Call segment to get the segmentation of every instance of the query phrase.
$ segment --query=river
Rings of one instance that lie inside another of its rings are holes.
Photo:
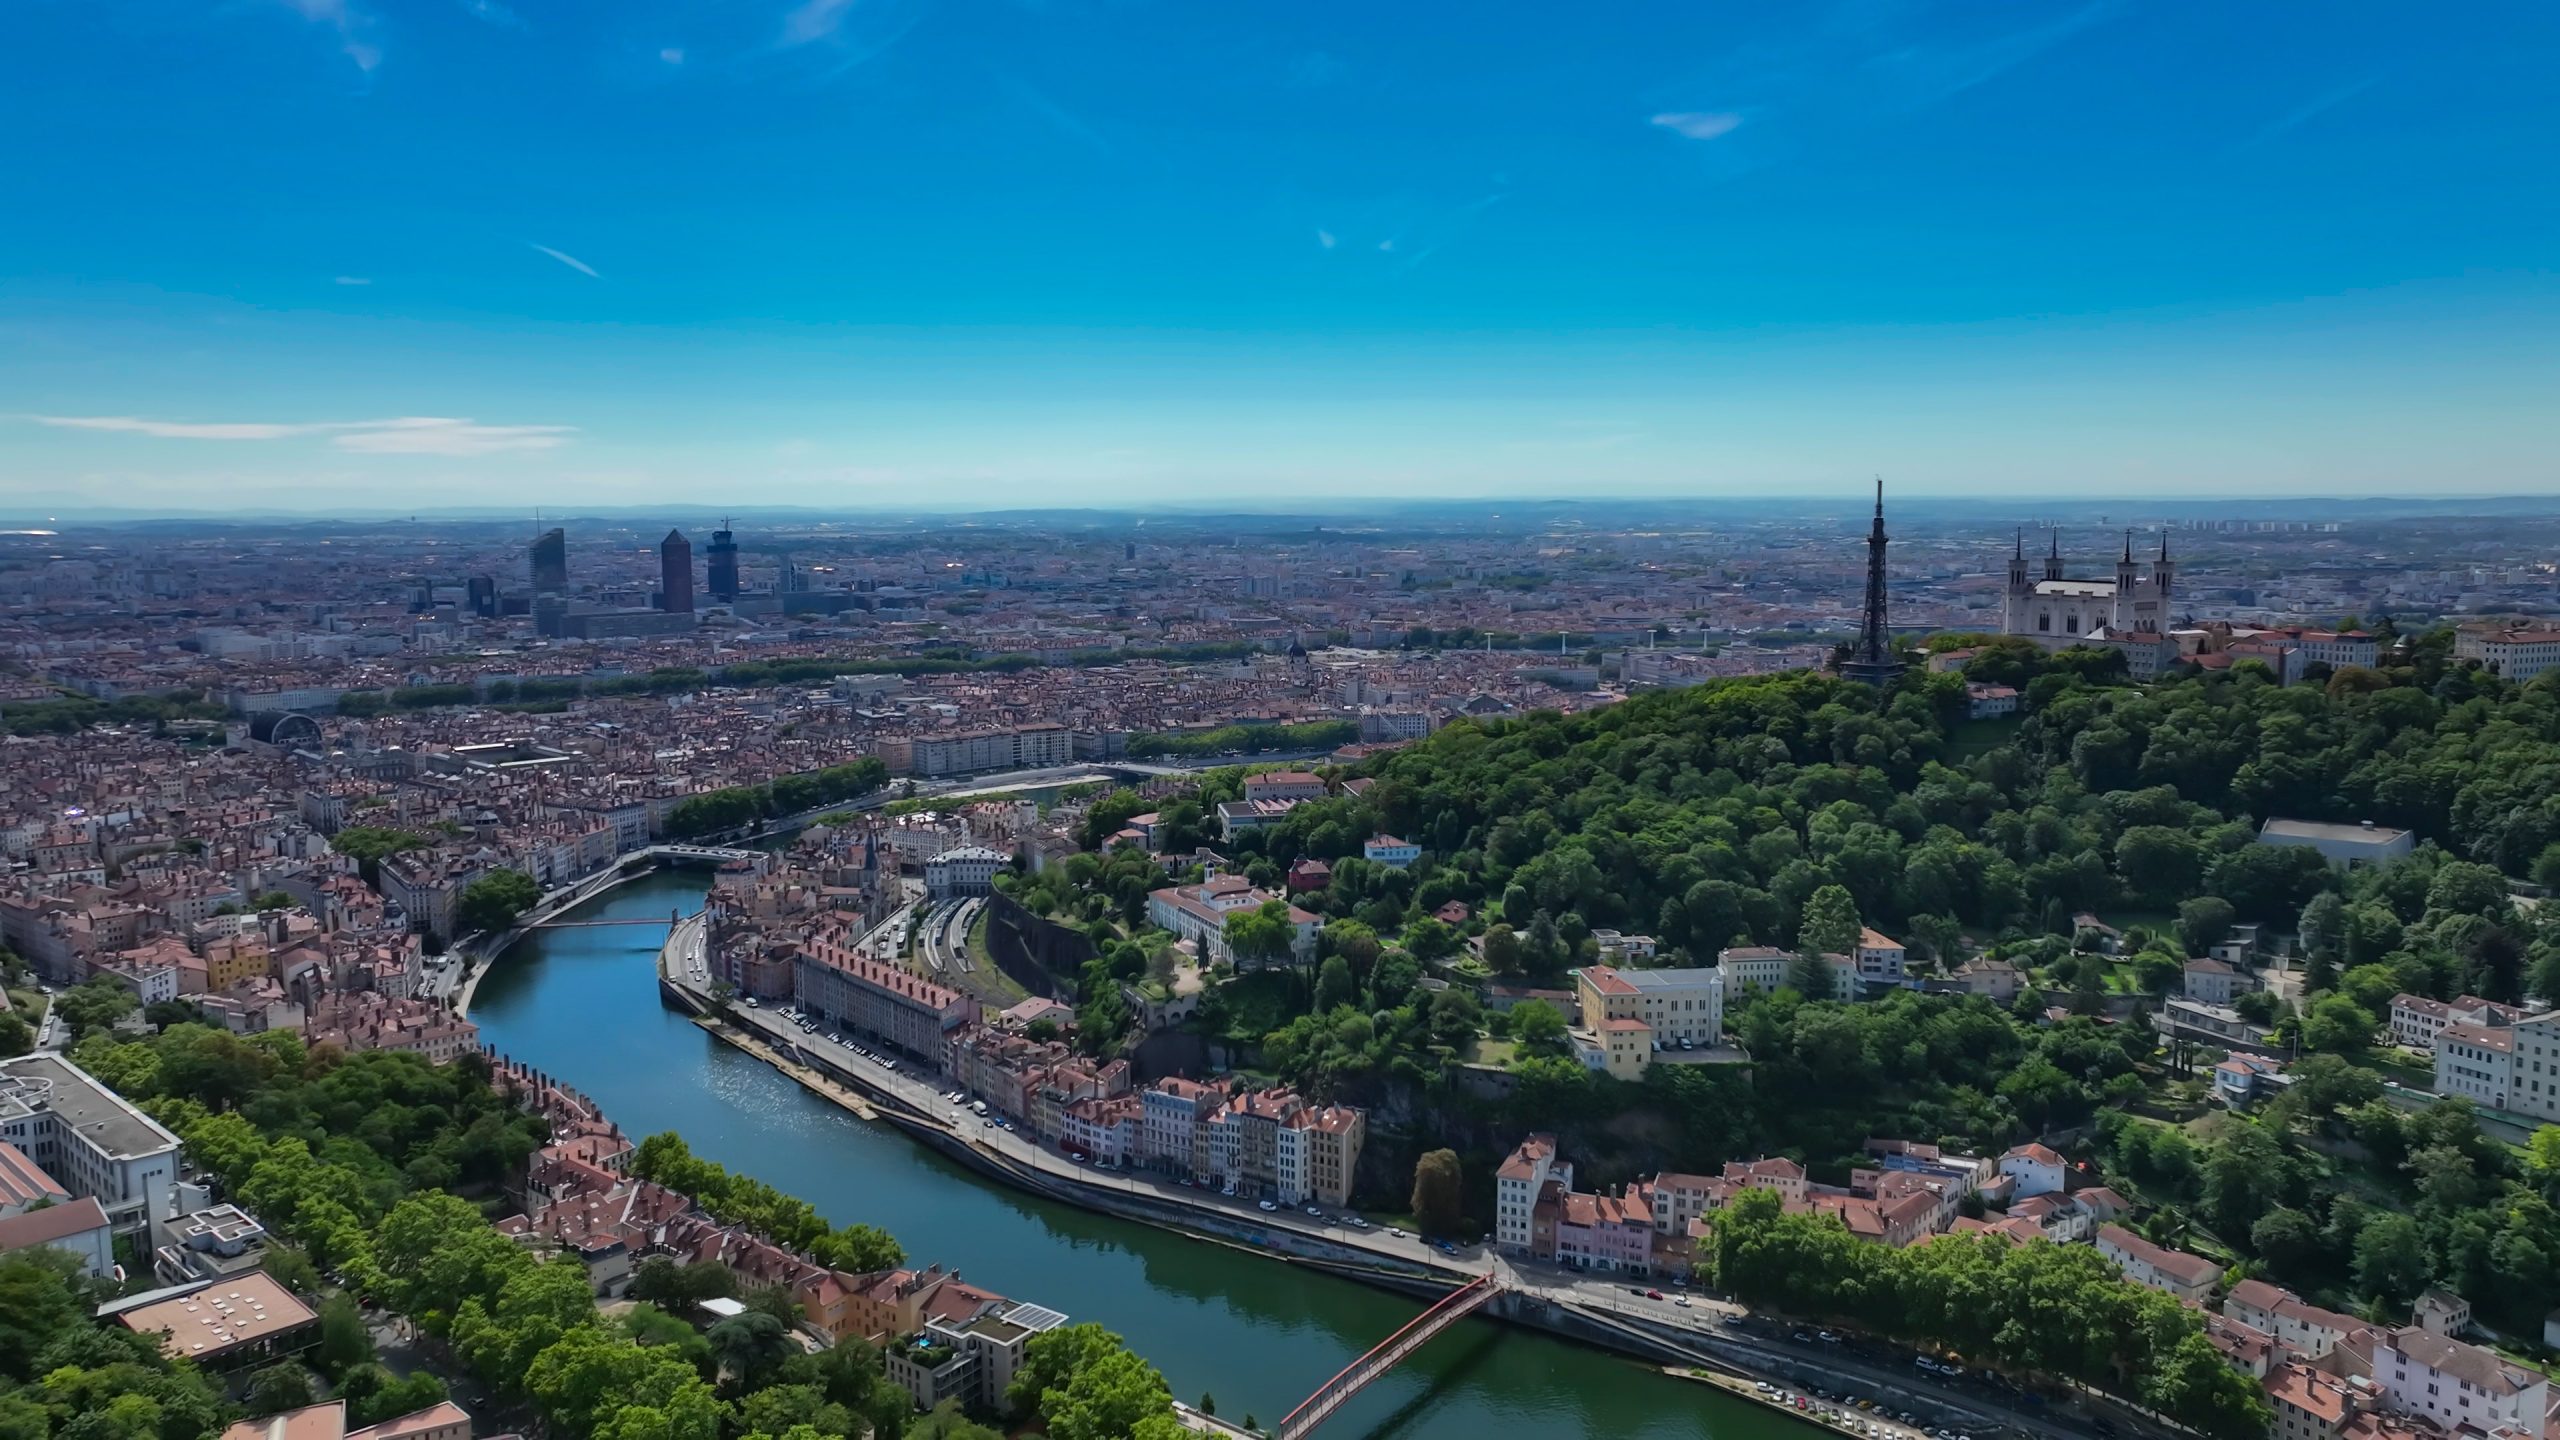
[[[679,1130],[697,1153],[807,1199],[834,1221],[875,1223],[897,1236],[915,1263],[942,1262],[978,1284],[1108,1326],[1163,1371],[1180,1399],[1214,1395],[1218,1415],[1271,1425],[1322,1382],[1417,1313],[1414,1300],[994,1186],[882,1126],[867,1125],[660,1006],[651,969],[664,929],[634,925],[536,932],[505,954],[479,985],[471,1012],[487,1044],[588,1094],[632,1136]],[[1436,1340],[1328,1422],[1327,1436],[1475,1440],[1568,1436],[1802,1440],[1812,1429],[1625,1359],[1478,1319]],[[572,913],[578,919],[662,917],[700,905],[701,877],[663,871],[624,886]]]

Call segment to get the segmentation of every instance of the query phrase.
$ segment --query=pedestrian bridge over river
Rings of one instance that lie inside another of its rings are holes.
[[[1441,1298],[1420,1315],[1331,1378],[1284,1418],[1272,1434],[1274,1440],[1302,1440],[1358,1393],[1456,1323],[1484,1307],[1503,1292],[1503,1287],[1491,1274],[1478,1277]]]

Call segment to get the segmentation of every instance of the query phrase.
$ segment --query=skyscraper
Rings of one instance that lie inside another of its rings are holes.
[[[538,593],[557,593],[565,591],[568,585],[564,530],[554,526],[537,537],[529,547],[532,588]]]
[[[1868,546],[1868,560],[1861,634],[1841,673],[1847,678],[1878,687],[1892,682],[1905,667],[1891,646],[1887,625],[1886,549],[1888,541],[1883,515],[1881,478],[1877,479],[1875,510]]]
[[[692,612],[695,608],[691,561],[691,544],[678,529],[671,529],[659,546],[661,566],[660,609],[669,612]]]
[[[733,603],[739,596],[739,582],[737,548],[732,530],[725,519],[721,527],[713,532],[706,556],[706,590],[712,600],[721,603]]]
[[[495,577],[475,574],[467,579],[468,611],[477,618],[495,618],[499,612]]]

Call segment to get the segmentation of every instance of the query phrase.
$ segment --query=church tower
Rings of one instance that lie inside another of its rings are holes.
[[[2158,557],[2153,570],[2152,581],[2165,626],[2171,595],[2174,569],[2169,550],[2168,530],[2164,524]]]
[[[2138,567],[2131,554],[2131,528],[2124,531],[2123,549],[2116,570],[2113,626],[2120,629],[2135,628],[2137,605]]]
[[[2057,526],[2050,534],[2050,545],[2049,554],[2045,562],[2043,579],[2050,581],[2060,581],[2064,579],[2063,562],[2059,552],[2059,530]]]
[[[2023,548],[2023,527],[2013,531],[2013,555],[2009,567],[2003,619],[2003,633],[2018,634],[2026,611],[2025,599],[2031,592],[2027,563]]]

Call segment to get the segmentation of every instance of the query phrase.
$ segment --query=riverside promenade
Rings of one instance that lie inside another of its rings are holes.
[[[2027,1409],[1986,1393],[1954,1394],[1915,1377],[1902,1362],[1863,1360],[1794,1336],[1794,1327],[1699,1293],[1656,1300],[1641,1287],[1495,1253],[1489,1246],[1445,1247],[1417,1237],[1284,1210],[1273,1212],[1147,1174],[1098,1170],[984,1119],[902,1064],[895,1070],[768,1011],[721,1004],[702,965],[700,928],[690,921],[669,936],[656,965],[661,998],[730,1046],[774,1066],[810,1093],[874,1123],[887,1125],[989,1179],[1034,1194],[1233,1249],[1249,1251],[1421,1299],[1488,1275],[1505,1289],[1486,1313],[1495,1318],[1677,1369],[1741,1378],[1729,1392],[1813,1422],[1819,1420],[1784,1396],[1748,1388],[1762,1378],[1805,1389],[1854,1390],[1925,1418],[1918,1429],[1887,1421],[1871,1432],[1882,1440],[1925,1440],[1928,1426],[1974,1436],[1998,1430],[2050,1440],[2082,1440],[2093,1433],[2090,1415],[2071,1408]],[[2173,1434],[2111,1405],[2107,1417],[2132,1433]]]

